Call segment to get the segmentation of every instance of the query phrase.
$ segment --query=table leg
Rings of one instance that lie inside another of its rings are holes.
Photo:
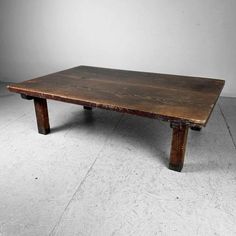
[[[92,110],[92,107],[86,106],[84,106],[84,109],[87,110]]]
[[[185,152],[187,141],[188,130],[189,128],[188,126],[181,124],[171,124],[172,130],[173,128],[172,140],[170,156],[169,169],[181,172],[182,168],[183,168]]]
[[[49,133],[50,133],[50,129],[48,113],[47,103],[46,99],[38,98],[34,98],[35,111],[36,115],[38,130],[38,132],[45,135]]]

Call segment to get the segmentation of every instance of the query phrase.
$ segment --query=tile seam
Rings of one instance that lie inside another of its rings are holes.
[[[224,120],[229,133],[233,144],[235,149],[236,149],[236,143],[233,137],[232,133],[230,129],[230,125],[228,123],[226,116],[225,116],[222,108],[219,102],[218,105],[222,116]]]
[[[76,194],[78,193],[82,186],[85,182],[87,178],[91,171],[92,171],[93,167],[100,156],[100,155],[104,149],[105,146],[109,140],[109,136],[116,130],[120,123],[124,115],[125,114],[122,114],[112,130],[107,136],[107,137],[102,147],[98,153],[95,159],[90,167],[82,180],[76,189],[66,206],[63,211],[58,220],[50,232],[49,235],[50,236],[54,235],[54,232],[56,228],[60,223],[63,217],[63,216],[73,200]]]

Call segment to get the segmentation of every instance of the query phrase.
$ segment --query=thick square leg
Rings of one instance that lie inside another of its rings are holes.
[[[188,130],[188,126],[181,124],[172,124],[171,126],[173,129],[172,140],[170,156],[169,169],[176,171],[181,172],[184,162],[185,152],[187,140]]]
[[[46,99],[38,98],[34,98],[35,111],[36,115],[38,130],[39,133],[42,134],[46,135],[46,134],[50,133],[49,117],[48,116],[47,102]]]
[[[86,106],[84,106],[84,109],[87,110],[92,110],[92,107]]]

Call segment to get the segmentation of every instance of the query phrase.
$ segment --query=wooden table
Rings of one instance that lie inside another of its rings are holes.
[[[20,93],[23,99],[33,99],[35,107],[38,129],[39,133],[44,134],[48,134],[50,130],[46,98],[76,104],[83,105],[85,109],[91,109],[95,107],[117,111],[161,120],[168,121],[173,129],[172,142],[171,146],[169,168],[176,171],[181,171],[183,166],[188,131],[189,127],[196,130],[199,130],[206,125],[216,102],[223,88],[224,84],[224,80],[162,74],[139,72],[110,69],[83,66],[79,66],[71,69],[15,84],[8,85],[8,89],[13,92]]]

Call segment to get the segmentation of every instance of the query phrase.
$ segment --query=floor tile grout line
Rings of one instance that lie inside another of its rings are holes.
[[[226,124],[226,126],[230,135],[231,139],[235,149],[236,149],[236,143],[233,137],[232,133],[230,129],[230,127],[227,120],[221,107],[220,103],[218,103],[219,108],[222,116]]]
[[[22,119],[20,118],[27,117],[27,116],[24,112],[23,114],[12,120],[8,122],[3,126],[5,127],[1,127],[0,125],[1,131],[7,129],[9,126],[18,121]]]
[[[115,125],[111,132],[108,134],[106,139],[100,150],[97,155],[95,159],[90,167],[82,180],[76,189],[74,193],[69,201],[66,206],[58,220],[52,229],[49,234],[49,236],[53,235],[53,233],[58,225],[59,225],[61,221],[64,214],[73,200],[75,196],[79,191],[82,185],[83,185],[94,166],[97,160],[100,156],[100,155],[104,149],[104,148],[107,143],[109,139],[109,136],[116,130],[122,119],[124,115],[125,114],[122,114],[118,121]]]

